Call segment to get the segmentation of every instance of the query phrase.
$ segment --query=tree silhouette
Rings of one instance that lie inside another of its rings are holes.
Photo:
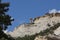
[[[5,38],[11,40],[3,31],[4,30],[6,30],[7,29],[10,24],[11,26],[11,22],[15,20],[13,19],[12,18],[12,17],[4,13],[8,12],[9,8],[7,7],[9,7],[9,3],[2,3],[1,0],[0,1],[0,38],[4,37]]]

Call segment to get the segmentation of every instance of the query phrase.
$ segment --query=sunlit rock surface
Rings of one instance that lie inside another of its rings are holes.
[[[56,10],[53,11],[52,9],[52,11],[42,16],[34,18],[33,21],[33,23],[26,23],[22,24],[16,28],[15,28],[13,32],[8,32],[7,34],[11,35],[13,37],[24,37],[26,35],[33,35],[40,32],[41,31],[42,31],[53,26],[54,26],[54,24],[60,23],[60,12],[59,14],[60,11],[55,12]],[[55,36],[56,35],[60,35],[60,27],[58,28],[54,31]]]
[[[38,36],[33,40],[47,40],[46,36]]]

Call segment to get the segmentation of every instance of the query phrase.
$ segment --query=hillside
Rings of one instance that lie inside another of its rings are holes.
[[[16,28],[15,28],[13,32],[9,32],[6,34],[10,35],[15,38],[21,37],[21,39],[25,37],[28,38],[29,37],[31,40],[31,36],[33,39],[33,36],[35,40],[35,37],[39,36],[37,35],[44,36],[48,37],[47,36],[50,38],[52,37],[53,39],[54,37],[57,38],[59,40],[60,38],[60,12],[59,11],[55,11],[51,10],[51,11],[42,16],[36,17],[37,18],[32,18],[30,23],[26,23],[22,24]],[[50,36],[50,34],[51,34],[51,35]],[[46,40],[47,40],[47,39],[46,38]],[[28,39],[28,40],[29,40],[29,39]]]

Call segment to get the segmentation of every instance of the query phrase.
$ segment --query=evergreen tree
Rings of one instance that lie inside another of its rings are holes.
[[[4,37],[5,38],[11,40],[3,31],[4,30],[6,30],[7,29],[10,24],[11,26],[11,22],[15,20],[10,18],[12,17],[6,14],[6,11],[7,13],[9,9],[8,6],[9,8],[9,3],[2,3],[1,0],[0,1],[0,39]]]

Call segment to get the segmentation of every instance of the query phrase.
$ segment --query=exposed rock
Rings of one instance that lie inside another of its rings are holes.
[[[38,17],[34,19],[35,21],[33,21],[33,23],[25,23],[25,24],[23,24],[16,28],[15,29],[13,32],[9,32],[8,34],[10,34],[12,37],[24,37],[25,35],[33,35],[40,32],[41,31],[45,30],[45,29],[50,28],[52,26],[53,28],[54,24],[60,23],[60,16],[59,17],[60,13],[56,13],[56,14],[46,14],[47,15],[41,16],[41,17]],[[54,31],[54,33],[56,33],[59,32],[59,30],[57,32]],[[58,34],[59,35],[60,33]],[[48,24],[50,24],[48,25]],[[50,25],[50,26],[49,25]]]
[[[46,36],[38,36],[33,40],[47,40]]]

